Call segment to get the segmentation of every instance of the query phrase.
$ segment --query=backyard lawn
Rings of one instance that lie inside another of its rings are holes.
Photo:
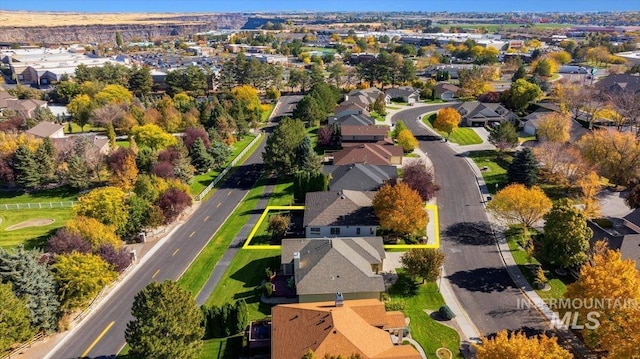
[[[481,144],[483,141],[473,129],[468,127],[460,127],[452,132],[450,136],[445,132],[440,131],[436,130],[443,138],[448,138],[450,142],[458,144],[462,146],[469,145],[477,144]],[[429,127],[433,128],[433,123],[437,117],[436,112],[431,114],[423,117],[423,122]]]
[[[262,105],[261,106],[260,116],[261,118],[261,122],[266,122],[271,114],[275,106],[274,104],[264,104]]]
[[[64,225],[66,221],[72,218],[72,211],[70,207],[68,208],[40,209],[26,210],[0,210],[0,247],[15,247],[22,244],[28,249],[37,247],[42,248],[46,243],[47,238]],[[47,221],[54,220],[50,224],[27,227],[8,231],[6,228],[23,222],[37,220]]]
[[[429,358],[434,357],[437,349],[443,347],[447,348],[455,355],[459,352],[460,338],[458,334],[454,329],[442,324],[430,317],[427,311],[436,311],[445,303],[435,283],[431,282],[422,285],[418,285],[417,292],[413,295],[404,295],[399,292],[397,286],[390,287],[390,295],[393,300],[403,300],[405,304],[404,314],[410,318],[410,325],[411,335],[423,348]]]

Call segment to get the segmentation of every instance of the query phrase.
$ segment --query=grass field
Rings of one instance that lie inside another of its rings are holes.
[[[469,155],[480,169],[485,167],[488,169],[481,172],[485,182],[490,193],[495,194],[497,186],[500,188],[504,187],[506,183],[506,169],[511,160],[511,156],[508,154],[504,154],[502,159],[497,159],[497,151],[493,150],[486,150],[482,151],[473,151],[469,152]]]
[[[66,221],[73,217],[71,208],[56,208],[54,209],[20,210],[0,210],[0,219],[2,220],[0,224],[0,247],[15,247],[23,243],[26,249],[34,248],[43,248],[48,237],[53,234],[56,230],[64,225]],[[54,219],[53,223],[43,226],[34,226],[15,230],[7,231],[6,228],[13,225],[34,219]]]
[[[18,191],[0,191],[0,204],[32,203],[51,202],[64,202],[77,200],[78,194],[77,190],[74,190],[68,187],[61,187],[49,190],[43,190],[29,193]]]
[[[265,188],[266,183],[266,179],[261,179],[249,192],[245,199],[220,228],[214,237],[206,246],[183,275],[178,281],[181,287],[189,291],[195,296],[207,281],[213,267],[224,254],[227,249],[228,245],[247,222],[251,213],[255,208]]]
[[[196,195],[201,193],[219,174],[221,171],[217,170],[213,170],[206,173],[195,176],[193,181],[190,187],[192,195]],[[250,135],[246,135],[243,139],[236,142],[232,145],[232,152],[228,160],[225,164],[226,167],[256,136]]]
[[[445,303],[435,283],[427,283],[419,286],[416,295],[404,296],[394,292],[394,287],[390,288],[390,295],[392,299],[398,299],[402,300],[406,303],[404,311],[405,315],[410,318],[410,327],[412,336],[423,348],[428,358],[435,358],[436,350],[441,347],[447,347],[457,358],[456,353],[459,353],[460,338],[457,332],[453,329],[438,322],[429,316],[425,310],[437,311]]]
[[[69,132],[68,124],[64,124],[64,133],[67,134],[71,133],[75,134],[85,132],[106,132],[106,128],[97,127],[90,124],[86,124],[84,127],[84,132],[81,127],[74,122],[71,122],[72,128],[72,132]]]
[[[452,132],[450,136],[445,132],[440,131],[436,130],[442,137],[447,138],[451,142],[461,145],[461,146],[477,144],[481,144],[483,141],[478,135],[472,128],[464,127],[460,127]],[[436,118],[436,114],[435,113],[423,117],[423,122],[430,127],[433,128],[433,123]]]
[[[242,351],[242,344],[243,338],[241,335],[237,335],[226,338],[216,338],[204,340],[202,350],[199,358],[204,359],[237,359]]]
[[[266,110],[260,112],[261,120],[262,122],[266,122],[271,114],[275,106],[274,104],[265,104]]]
[[[122,141],[116,141],[116,145],[119,147],[130,148],[130,141],[124,140],[120,140]]]

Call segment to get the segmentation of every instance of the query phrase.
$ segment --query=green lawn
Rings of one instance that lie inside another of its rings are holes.
[[[67,187],[60,187],[54,189],[37,191],[28,193],[19,191],[0,191],[0,204],[32,203],[64,202],[71,201],[76,201],[78,196],[78,191]]]
[[[97,127],[90,124],[86,124],[84,127],[84,132],[81,127],[74,122],[71,122],[72,132],[69,132],[68,122],[64,126],[64,130],[63,130],[65,134],[73,133],[74,134],[85,132],[106,132],[106,129],[101,127]]]
[[[496,193],[496,184],[502,189],[506,183],[506,169],[511,159],[511,154],[504,154],[502,159],[497,159],[497,150],[486,150],[482,151],[473,151],[469,152],[469,155],[480,169],[487,168],[487,170],[483,170],[482,172],[484,180],[490,193]]]
[[[535,277],[533,272],[524,265],[528,263],[541,264],[534,256],[528,257],[526,253],[519,244],[522,231],[520,228],[512,227],[505,233],[510,250],[518,267],[528,282],[533,286]],[[571,276],[559,276],[552,270],[543,267],[543,270],[549,282],[551,289],[547,291],[535,290],[543,299],[556,298],[562,298],[567,289],[566,285],[571,282]]]
[[[376,120],[376,121],[383,122],[385,121],[385,116],[382,115],[374,111],[371,111],[370,114],[370,116]]]
[[[387,104],[386,109],[393,110],[398,110],[402,109],[402,107],[396,106],[388,105]]]
[[[190,187],[192,195],[196,195],[201,193],[220,173],[221,171],[217,170],[213,170],[206,173],[195,176],[193,181]],[[254,135],[246,135],[243,139],[236,142],[232,145],[232,152],[228,160],[225,164],[226,167],[255,137]]]
[[[264,191],[265,187],[266,179],[261,179],[250,191],[245,199],[229,218],[221,227],[212,240],[210,240],[206,246],[183,275],[178,281],[181,287],[196,295],[206,282],[214,266],[224,254],[229,244],[247,222],[250,215],[255,208]]]
[[[237,359],[241,355],[243,336],[238,335],[227,338],[216,338],[204,340],[202,350],[199,358],[204,359]]]
[[[268,202],[268,206],[285,206],[292,205],[294,202],[293,185],[293,181],[284,179],[279,181],[274,187],[273,193],[270,197]]]
[[[477,144],[481,144],[483,141],[473,129],[468,127],[460,127],[452,132],[450,136],[445,132],[436,130],[442,137],[447,138],[451,142],[461,145],[461,146]],[[431,115],[425,116],[423,118],[423,122],[429,127],[433,128],[433,123],[437,117],[436,113],[432,113]]]
[[[119,140],[121,141],[116,141],[116,145],[119,147],[130,148],[130,141],[126,140]]]
[[[435,353],[438,348],[445,347],[449,349],[455,355],[459,352],[460,338],[457,332],[453,329],[436,321],[429,316],[425,310],[431,310],[436,311],[445,303],[435,283],[428,283],[419,286],[416,294],[411,296],[404,296],[394,292],[394,287],[390,288],[390,295],[392,299],[399,299],[404,300],[406,304],[404,311],[405,315],[410,318],[410,327],[412,338],[419,342],[429,358],[435,358]]]
[[[14,247],[24,243],[26,248],[44,247],[49,236],[53,234],[56,230],[64,225],[66,221],[73,217],[71,208],[56,208],[54,209],[20,210],[0,210],[0,247]],[[7,227],[30,220],[36,220],[38,219],[54,219],[53,223],[43,226],[34,226],[10,231],[6,231]]]

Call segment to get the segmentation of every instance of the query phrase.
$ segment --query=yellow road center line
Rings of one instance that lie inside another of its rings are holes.
[[[176,249],[173,253],[172,256],[174,256],[178,253],[179,249],[180,248]]]
[[[158,270],[155,270],[157,271],[153,274],[152,278],[157,278],[155,277],[159,274],[160,270],[159,268]]]
[[[90,345],[81,355],[81,357],[86,357],[88,354],[93,348],[102,338],[113,325],[114,325],[115,321],[111,321],[106,327]]]
[[[219,208],[221,205],[221,203],[218,203],[216,207],[217,208]]]
[[[232,192],[231,189],[227,194],[227,196],[230,196]]]
[[[206,221],[209,219],[209,216],[208,216],[203,220]]]
[[[195,231],[194,231],[189,235],[190,239],[195,233]]]

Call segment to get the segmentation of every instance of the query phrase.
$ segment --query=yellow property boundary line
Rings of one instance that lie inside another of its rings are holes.
[[[253,228],[243,246],[242,249],[261,250],[266,250],[281,249],[281,245],[250,245],[250,243],[259,228],[271,210],[304,210],[306,206],[267,206],[263,212],[255,226]],[[438,209],[436,204],[428,204],[423,208],[433,211],[433,218],[430,218],[430,221],[433,221],[435,232],[435,244],[409,245],[384,245],[384,249],[401,249],[424,248],[434,248],[436,249],[440,247],[439,224]]]

